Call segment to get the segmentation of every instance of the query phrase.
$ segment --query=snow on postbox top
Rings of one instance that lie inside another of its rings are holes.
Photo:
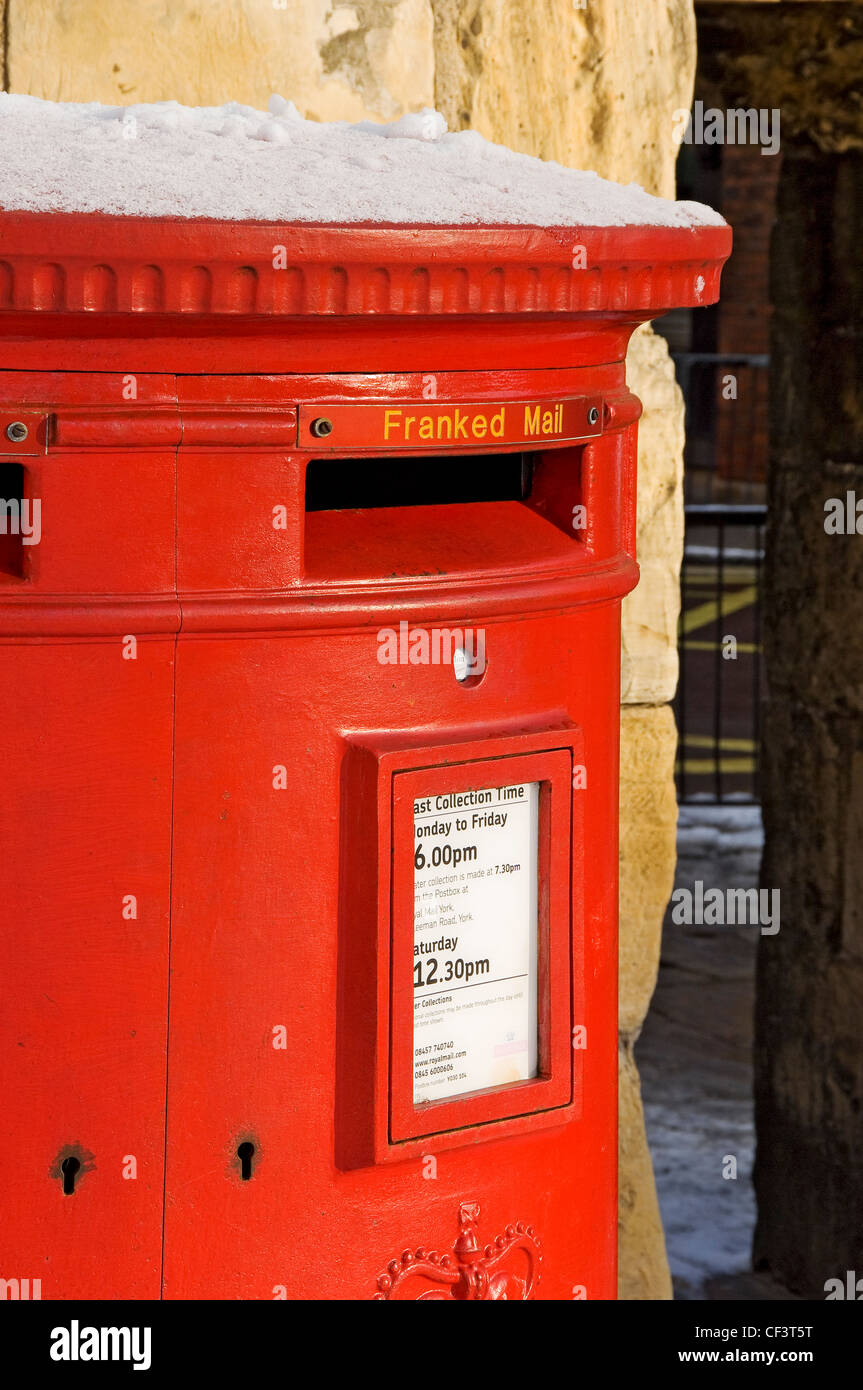
[[[197,109],[170,102],[125,107],[59,103],[0,93],[0,326],[0,338],[12,333],[11,319],[23,313],[280,317],[316,315],[546,315],[621,314],[634,323],[675,307],[712,303],[718,296],[720,270],[731,249],[731,230],[718,214],[702,204],[673,201],[490,143],[474,131],[448,132],[444,117],[429,109],[388,124],[305,121],[290,101],[274,96],[266,113],[236,103]]]

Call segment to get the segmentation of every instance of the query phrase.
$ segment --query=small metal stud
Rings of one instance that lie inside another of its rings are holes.
[[[311,434],[316,438],[326,438],[333,432],[333,421],[325,417],[320,417],[313,420],[310,429]]]
[[[588,423],[592,426],[597,424],[599,419],[599,412],[596,406],[589,408],[587,419],[588,417]]]
[[[27,439],[29,433],[27,425],[19,421],[10,423],[7,427],[6,432],[7,438],[14,443],[20,443]]]

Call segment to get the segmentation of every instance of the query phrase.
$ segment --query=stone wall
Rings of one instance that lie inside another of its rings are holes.
[[[218,104],[230,98],[263,107],[273,90],[293,99],[304,115],[320,119],[392,118],[425,105],[437,105],[454,129],[470,126],[499,143],[673,196],[676,151],[671,138],[671,112],[690,104],[695,62],[693,0],[439,0],[113,0],[6,0],[6,84],[9,90],[56,99],[124,104],[173,98],[189,104]],[[682,404],[665,344],[645,329],[632,342],[629,380],[645,404],[639,463],[639,547],[643,578],[624,608],[621,869],[621,1297],[669,1298],[670,1284],[644,1125],[633,1049],[655,985],[662,914],[672,886],[675,822],[673,771],[676,737],[669,705],[677,678],[678,573],[682,543]]]

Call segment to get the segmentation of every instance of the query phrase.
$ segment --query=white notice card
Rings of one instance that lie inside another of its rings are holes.
[[[421,797],[414,802],[415,859],[414,1004],[414,1103],[435,1100],[530,1079],[537,1073],[538,782]]]

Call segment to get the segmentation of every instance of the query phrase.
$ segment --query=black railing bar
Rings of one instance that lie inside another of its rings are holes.
[[[684,503],[684,516],[696,519],[701,516],[745,524],[760,524],[767,516],[767,504],[745,503]]]
[[[764,552],[760,550],[756,570],[756,584],[758,597],[754,607],[753,621],[754,625],[753,682],[753,740],[755,749],[753,783],[753,796],[755,801],[761,803],[761,730],[762,722],[761,699],[761,668],[763,659],[762,644],[762,620],[763,576],[762,561]]]
[[[718,519],[718,550],[716,596],[717,605],[716,640],[714,654],[714,752],[715,800],[720,805],[722,800],[721,744],[722,732],[722,665],[723,623],[722,602],[724,595],[724,522]]]
[[[768,368],[770,364],[770,356],[766,354],[727,354],[700,352],[678,352],[672,351],[670,354],[674,362],[687,366],[702,364],[745,365]]]
[[[681,569],[681,604],[678,628],[678,647],[677,730],[678,738],[677,755],[679,768],[678,785],[678,797],[680,801],[686,801],[686,769],[685,764],[686,752],[684,736],[687,727],[686,688],[686,661],[684,653],[684,639],[683,621],[687,609],[688,589],[687,559],[684,548]]]
[[[755,550],[748,550],[733,547],[724,549],[724,559],[731,563],[744,564],[763,560],[765,553],[763,549]],[[697,561],[710,561],[718,558],[718,547],[704,546],[685,546],[684,555],[686,559]]]

